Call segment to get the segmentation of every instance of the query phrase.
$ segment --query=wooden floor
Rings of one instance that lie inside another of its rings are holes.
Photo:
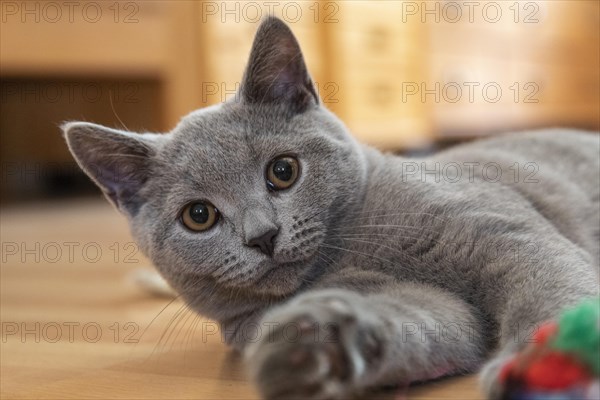
[[[214,330],[214,324],[188,311],[182,303],[152,296],[140,290],[129,278],[135,268],[149,268],[149,264],[132,244],[125,221],[104,201],[87,200],[69,203],[10,206],[1,210],[2,261],[1,274],[1,315],[2,327],[0,383],[2,398],[72,398],[257,399],[257,394],[246,378],[240,359],[229,351]],[[475,376],[442,380],[406,390],[369,395],[369,399],[481,399]]]

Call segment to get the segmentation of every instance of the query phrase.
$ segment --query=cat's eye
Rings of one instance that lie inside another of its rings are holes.
[[[207,230],[214,226],[219,219],[220,215],[218,210],[213,205],[208,202],[202,201],[199,201],[188,204],[182,211],[181,218],[182,223],[190,230],[199,232]]]
[[[288,156],[281,156],[271,161],[267,168],[266,175],[267,186],[271,190],[283,190],[293,186],[299,175],[299,163],[294,157]]]

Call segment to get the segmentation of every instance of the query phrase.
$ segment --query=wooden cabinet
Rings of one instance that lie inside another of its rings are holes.
[[[161,82],[165,94],[163,101],[165,128],[176,123],[182,115],[200,106],[200,91],[189,89],[198,86],[201,74],[198,59],[199,36],[195,10],[199,7],[195,1],[183,1],[174,2],[162,1],[80,1],[76,2],[0,1],[2,12],[0,43],[0,72],[3,77],[60,78],[70,79],[82,77],[87,80],[91,77],[105,79],[154,79]]]
[[[342,118],[359,139],[384,148],[399,148],[421,145],[439,137],[479,135],[503,130],[560,124],[599,129],[600,10],[599,2],[586,0],[450,2],[381,1],[304,1],[260,2],[246,1],[224,2],[183,0],[179,1],[54,2],[2,1],[2,33],[0,37],[0,73],[3,78],[35,79],[56,78],[150,79],[160,83],[161,130],[169,130],[183,115],[199,107],[224,101],[238,90],[254,34],[261,19],[271,12],[287,21],[296,34],[323,102]]]
[[[407,87],[412,87],[414,82],[422,82],[425,78],[426,54],[423,50],[425,42],[425,26],[419,22],[402,22],[403,2],[391,2],[375,1],[366,6],[364,1],[352,2],[339,2],[338,23],[327,25],[327,34],[331,36],[328,61],[330,65],[330,80],[339,85],[339,102],[330,107],[344,120],[355,135],[361,140],[380,147],[417,146],[430,139],[431,130],[427,107],[418,98],[406,95]]]
[[[429,26],[429,84],[458,85],[465,90],[473,84],[474,99],[464,95],[457,102],[446,99],[432,106],[432,121],[437,136],[465,136],[482,135],[505,130],[564,125],[595,129],[599,129],[600,107],[599,97],[600,41],[599,3],[587,1],[559,1],[529,2],[483,2],[481,8],[486,4],[498,4],[502,17],[493,23],[492,13],[475,13],[473,23],[464,18],[455,23],[442,20]]]

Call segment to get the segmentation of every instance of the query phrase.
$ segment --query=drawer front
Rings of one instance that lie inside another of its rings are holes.
[[[336,110],[340,116],[356,136],[363,141],[370,144],[387,148],[397,148],[414,145],[428,139],[431,131],[427,106],[421,101],[420,97],[411,95],[416,81],[420,81],[418,72],[405,67],[389,67],[385,69],[366,71],[355,70],[343,75],[343,79],[339,81],[339,101]]]
[[[578,102],[582,103],[597,102],[599,97],[597,89],[600,83],[596,68],[585,65],[568,67],[563,65],[535,63],[525,59],[497,61],[479,57],[468,57],[435,55],[430,57],[430,74],[425,88],[432,89],[439,85],[442,94],[439,103],[444,104],[502,104],[567,103]],[[461,96],[453,96],[457,90],[451,88],[459,88],[465,93]]]
[[[431,57],[431,70],[430,79],[425,83],[428,89],[437,88],[438,99],[432,94],[427,96],[427,106],[432,108],[432,114],[437,126],[443,131],[461,131],[465,133],[472,130],[491,131],[531,126],[570,124],[597,119],[600,94],[597,89],[600,84],[597,69],[587,66],[567,66],[559,64],[548,64],[532,62],[526,59],[497,61],[479,57],[436,55]],[[457,99],[455,87],[461,92]]]
[[[415,54],[420,53],[424,38],[424,26],[420,23],[402,23],[403,7],[403,2],[397,1],[373,1],[366,5],[364,1],[351,1],[349,2],[338,2],[338,22],[331,26],[331,56],[334,62],[344,66],[357,68],[411,63]]]
[[[93,1],[73,2],[50,2],[27,1],[3,3],[2,35],[0,35],[0,51],[3,73],[30,73],[35,74],[62,73],[102,73],[106,71],[151,74],[157,74],[168,60],[169,55],[170,21],[171,12],[174,8],[163,2],[97,2]]]

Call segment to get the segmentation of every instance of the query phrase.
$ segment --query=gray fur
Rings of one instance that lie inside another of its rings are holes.
[[[484,389],[491,398],[498,395],[494,384],[500,362],[524,345],[534,327],[584,298],[598,295],[600,143],[599,135],[560,129],[512,134],[464,145],[426,158],[408,159],[380,152],[356,142],[340,121],[316,100],[296,41],[283,22],[269,17],[259,29],[240,96],[231,102],[190,113],[167,135],[135,135],[81,122],[65,124],[65,137],[77,161],[129,220],[134,237],[162,274],[193,309],[221,323],[226,340],[237,349],[245,348],[251,374],[265,398],[344,398],[381,385],[402,384],[476,370],[491,357],[483,376]],[[265,169],[270,159],[282,154],[295,154],[302,165],[299,181],[287,191],[269,192],[265,184]],[[178,215],[185,204],[196,199],[210,200],[221,212],[224,218],[210,231],[193,233],[183,228]],[[279,229],[272,258],[247,245],[248,237],[275,226]],[[248,328],[260,324],[262,335],[248,337]],[[453,162],[459,166],[463,176],[456,180]],[[498,180],[493,172],[498,165],[503,173]]]

